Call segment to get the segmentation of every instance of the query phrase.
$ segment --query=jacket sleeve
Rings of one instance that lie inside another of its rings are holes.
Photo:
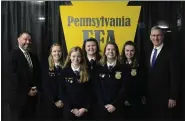
[[[18,94],[17,90],[18,92],[18,65],[16,53],[13,51],[9,54],[8,61],[8,66],[6,72],[7,70],[7,80],[6,84],[8,93],[7,96],[8,103],[12,103],[10,104],[15,103],[15,105],[17,101],[16,98],[19,98]]]
[[[92,88],[91,87],[90,82],[87,82],[85,86],[87,87],[85,91],[86,91],[86,100],[85,98],[86,102],[84,103],[84,107],[83,108],[87,109],[88,111],[91,105],[91,99],[92,101],[91,96],[92,93],[91,92]],[[89,79],[89,81],[90,81],[90,80]]]
[[[179,95],[179,90],[180,82],[179,84],[180,80],[180,71],[179,71],[180,69],[179,62],[176,61],[178,60],[177,57],[171,57],[170,60],[170,99],[172,99],[177,100]]]
[[[58,87],[59,91],[59,97],[62,102],[63,102],[65,108],[66,107],[69,111],[72,110],[72,108],[67,98],[66,91],[66,84],[65,79],[63,75],[65,75],[65,74],[62,70],[60,77],[58,81],[59,83],[59,89]]]
[[[53,80],[50,80],[53,78],[49,76],[52,76],[50,74],[52,73],[49,73],[48,66],[44,65],[46,67],[43,67],[43,72],[42,76],[43,74],[42,81],[42,90],[45,98],[49,101],[54,103],[54,99],[53,101],[54,98],[52,94],[51,86],[53,86],[49,83]]]
[[[126,98],[125,85],[126,81],[129,81],[126,79],[128,79],[126,75],[126,73],[122,72],[123,73],[122,76],[123,76],[122,80],[122,84],[120,89],[115,100],[110,104],[115,105],[113,106],[117,107],[124,104],[125,98]]]
[[[40,92],[42,88],[41,89],[42,85],[42,71],[40,63],[38,58],[35,54],[33,57],[34,57],[34,78],[33,82],[34,80],[33,85],[37,87],[38,92]]]
[[[101,107],[101,108],[105,108],[104,105],[105,107],[105,103],[102,90],[101,77],[99,76],[101,69],[100,68],[102,67],[98,67],[98,69],[95,74],[94,77],[93,83],[95,90],[95,94],[97,98],[98,102]]]

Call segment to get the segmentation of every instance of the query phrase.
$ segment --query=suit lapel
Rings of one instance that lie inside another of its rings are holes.
[[[19,53],[20,57],[20,61],[21,59],[28,67],[29,69],[29,65],[27,59],[26,59],[24,54],[20,49],[19,47],[18,50],[20,54]],[[30,54],[30,56],[31,56],[31,55]],[[32,57],[31,58],[32,60]]]
[[[158,65],[161,60],[164,60],[162,59],[166,56],[164,55],[165,53],[165,48],[164,45],[159,54],[160,55],[158,55],[155,63],[154,66]]]
[[[25,60],[26,64],[27,62],[27,61],[24,54],[21,50],[22,49],[18,48],[20,55],[20,59]]]
[[[147,60],[148,64],[147,63],[149,69],[150,67],[151,69],[151,63],[150,62],[151,56],[153,49],[153,47],[150,51],[150,53],[148,55],[148,60],[147,58],[148,62]]]

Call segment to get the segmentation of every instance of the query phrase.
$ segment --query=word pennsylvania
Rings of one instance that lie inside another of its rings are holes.
[[[90,18],[92,17],[84,18],[76,18],[72,16],[68,16],[68,26],[87,26],[102,27],[104,26],[107,27],[111,26],[116,27],[131,26],[131,19],[129,18],[124,18],[124,16],[116,18],[108,18],[103,16],[99,18]]]

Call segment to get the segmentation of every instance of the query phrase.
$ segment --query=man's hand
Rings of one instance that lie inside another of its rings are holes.
[[[170,99],[169,98],[168,104],[168,108],[174,108],[176,105],[176,100]]]
[[[37,93],[38,92],[36,87],[31,87],[30,91],[28,93],[29,96],[35,96]]]

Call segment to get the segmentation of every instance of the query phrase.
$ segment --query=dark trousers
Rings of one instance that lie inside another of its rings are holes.
[[[125,119],[128,120],[144,120],[146,115],[146,104],[142,104],[142,102],[140,98],[141,97],[132,97],[129,99],[129,103],[132,105],[128,106],[123,106],[125,107],[124,110]]]
[[[42,109],[43,107],[41,114],[42,112],[41,116],[42,114],[41,120],[44,121],[59,121],[63,120],[63,108],[58,108],[53,104],[49,104],[47,105],[43,105],[43,106]]]
[[[170,107],[169,109],[167,105],[158,105],[154,103],[153,104],[149,103],[147,106],[147,112],[149,121],[150,120],[156,120],[154,121],[162,120],[166,120],[171,121],[169,120],[174,120],[175,116],[175,113],[176,109],[174,108],[171,109]]]
[[[8,118],[7,121],[32,121],[36,120],[36,110],[37,98],[35,97],[28,97],[24,105],[20,106],[15,104],[14,105],[12,104],[7,104],[6,106],[6,110]]]

